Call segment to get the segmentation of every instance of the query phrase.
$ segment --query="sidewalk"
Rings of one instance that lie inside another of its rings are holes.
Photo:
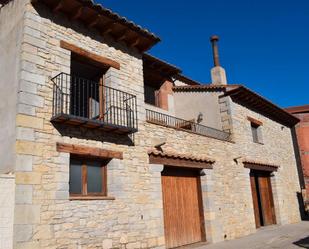
[[[280,226],[272,226],[259,229],[256,233],[242,238],[213,244],[196,247],[196,249],[294,249],[309,248],[309,221],[304,221],[299,223],[290,225]]]

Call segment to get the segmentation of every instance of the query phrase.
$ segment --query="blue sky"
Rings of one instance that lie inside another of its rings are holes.
[[[210,83],[210,69],[212,65],[211,47],[208,39],[213,33],[220,36],[219,48],[222,65],[226,70],[229,83],[241,83],[282,107],[309,104],[309,0],[303,0],[219,0],[193,0],[189,1],[181,0],[158,0],[154,1],[140,0],[96,0],[105,6],[158,35],[162,41],[150,50],[150,53],[181,68],[184,74],[203,83]]]

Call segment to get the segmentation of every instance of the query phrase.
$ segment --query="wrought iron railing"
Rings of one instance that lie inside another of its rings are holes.
[[[230,133],[226,132],[213,128],[202,125],[195,122],[182,119],[178,118],[165,114],[150,110],[146,109],[146,119],[148,122],[156,124],[175,128],[187,131],[206,136],[222,140],[229,141],[230,137]]]
[[[61,73],[51,79],[54,84],[53,89],[53,117],[64,115],[68,115],[70,117],[75,117],[102,123],[102,125],[107,124],[116,126],[125,127],[137,130],[137,109],[136,96],[104,85],[102,80],[91,80],[63,73]]]

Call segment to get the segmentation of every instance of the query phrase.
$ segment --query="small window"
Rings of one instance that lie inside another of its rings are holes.
[[[106,164],[105,162],[88,159],[81,159],[72,157],[70,161],[70,174],[69,187],[70,195],[74,197],[75,196],[107,196],[106,171]]]
[[[261,127],[261,126],[255,123],[251,122],[251,127],[253,142],[256,143],[262,143]]]

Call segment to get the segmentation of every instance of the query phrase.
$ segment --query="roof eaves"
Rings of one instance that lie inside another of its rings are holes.
[[[66,14],[71,11],[72,12],[73,10],[68,11],[69,9],[69,3],[73,4],[77,4],[83,7],[85,7],[94,11],[98,14],[98,18],[102,16],[110,20],[110,21],[120,25],[135,33],[139,36],[141,40],[138,45],[134,45],[142,52],[144,52],[149,49],[160,41],[162,40],[153,33],[146,29],[145,29],[124,17],[123,17],[109,9],[104,7],[102,4],[95,3],[93,0],[71,0],[69,1],[65,1],[66,5],[63,4],[61,9],[57,11],[62,11]],[[53,2],[46,0],[31,0],[32,4],[36,4],[36,3],[40,2],[50,7],[54,6]],[[60,2],[59,1],[55,1],[56,4]]]
[[[286,124],[291,127],[298,123],[300,120],[296,117],[288,112],[282,108],[281,108],[270,101],[266,99],[260,95],[252,91],[246,87],[242,85],[237,88],[233,89],[227,91],[222,95],[219,97],[229,96],[233,97],[234,96],[239,93],[239,92],[244,91],[252,95],[252,97],[254,97],[258,99],[262,102],[274,109],[280,114],[285,115],[285,116],[290,119],[286,120],[280,119],[280,122]],[[267,113],[268,115],[273,117],[274,119],[275,117],[276,116],[272,114],[274,113]]]
[[[175,74],[176,75],[182,72],[182,70],[178,67],[161,59],[159,59],[159,58],[149,54],[150,53],[144,53],[143,55],[145,59],[151,60],[170,68]]]

